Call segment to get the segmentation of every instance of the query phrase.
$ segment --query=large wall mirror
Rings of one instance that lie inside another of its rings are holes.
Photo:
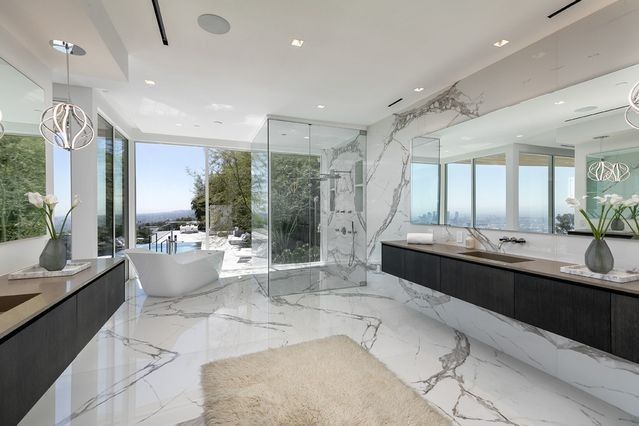
[[[27,204],[25,192],[36,192],[45,193],[46,183],[46,153],[44,139],[39,135],[38,126],[44,106],[44,90],[5,61],[0,58],[0,122],[4,131],[0,141],[0,243],[43,235],[45,230],[38,211]]]
[[[411,222],[418,224],[433,223],[480,228],[542,233],[579,233],[586,230],[586,225],[565,202],[566,198],[616,193],[626,198],[639,193],[639,131],[627,125],[624,115],[628,102],[628,93],[639,77],[639,65],[624,69],[511,106],[413,140],[413,158],[411,184]],[[628,174],[621,179],[596,180],[588,175],[589,166],[602,159],[610,164],[623,163],[628,169]],[[438,146],[437,176],[426,175],[424,163],[434,162],[428,154],[420,155],[426,140]],[[618,223],[614,233],[631,236],[629,230]],[[592,212],[599,208],[590,197],[586,208]],[[423,213],[427,207],[439,206],[436,214]]]

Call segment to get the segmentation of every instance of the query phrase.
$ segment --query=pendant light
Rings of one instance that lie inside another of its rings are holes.
[[[602,149],[602,141],[609,136],[598,136],[593,139],[599,140],[600,146],[600,160],[590,163],[587,174],[588,178],[593,181],[604,182],[604,181],[615,182],[621,182],[627,180],[630,176],[630,168],[627,164],[620,162],[609,162],[604,160]]]
[[[600,148],[599,153],[599,160],[594,162],[590,163],[587,175],[590,180],[599,182],[608,181],[610,177],[612,168],[612,164],[609,162],[604,160],[602,149],[602,143],[604,139],[609,137],[605,135],[603,136],[596,136],[594,139],[599,141]]]
[[[628,125],[634,128],[639,130],[639,118],[638,120],[639,112],[639,81],[633,87],[628,96],[629,105],[625,112],[625,119]],[[630,117],[634,117],[634,122]]]
[[[54,105],[43,112],[39,129],[41,134],[47,142],[69,151],[77,150],[86,147],[92,142],[95,137],[95,133],[92,121],[80,107],[71,103],[69,73],[69,61],[70,55],[83,56],[86,52],[82,48],[72,43],[60,40],[51,40],[50,44],[55,50],[65,54],[66,60],[67,82],[67,97],[66,102],[61,102]]]

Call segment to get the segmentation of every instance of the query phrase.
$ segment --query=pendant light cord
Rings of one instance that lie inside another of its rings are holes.
[[[70,90],[70,81],[69,62],[70,50],[69,43],[65,41],[66,60],[66,64],[67,84],[67,99],[69,103],[71,103]]]

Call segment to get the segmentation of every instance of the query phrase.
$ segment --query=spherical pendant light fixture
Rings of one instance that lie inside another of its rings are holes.
[[[589,166],[587,175],[590,180],[597,181],[608,181],[611,173],[611,168],[612,164],[602,159],[598,161],[592,162]]]
[[[57,40],[51,40],[50,45],[56,50],[65,53],[66,57],[67,75],[67,102],[60,102],[49,108],[43,112],[39,128],[41,134],[47,142],[69,151],[81,149],[89,145],[95,137],[95,132],[92,121],[80,107],[71,103],[70,94],[69,71],[69,59],[70,55],[82,56],[86,53],[81,47],[65,41]]]
[[[625,112],[625,119],[628,125],[634,128],[639,130],[639,82],[634,85],[629,94],[628,99],[629,105]]]

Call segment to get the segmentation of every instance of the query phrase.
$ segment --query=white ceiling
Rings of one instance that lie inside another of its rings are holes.
[[[162,46],[150,0],[1,0],[0,5],[0,23],[14,33],[55,71],[56,81],[63,81],[64,58],[49,49],[47,43],[50,38],[64,38],[79,44],[88,51],[87,56],[72,60],[72,82],[104,89],[106,99],[129,121],[129,125],[145,133],[246,141],[253,137],[267,114],[358,125],[369,125],[460,79],[609,4],[615,0],[584,1],[550,21],[545,16],[566,4],[568,0],[458,0],[454,1],[436,0],[269,0],[159,0],[170,46]],[[231,31],[223,36],[206,33],[197,26],[197,17],[205,12],[224,16],[231,24]],[[499,50],[491,44],[506,38],[512,42]],[[302,48],[291,47],[293,37],[305,40]],[[392,108],[385,106],[400,97],[405,100]],[[150,88],[143,83],[146,78],[156,81],[156,86]],[[121,59],[122,49],[128,52],[128,65]],[[422,93],[412,92],[414,87],[425,87]],[[327,105],[325,109],[316,108],[317,104]]]

